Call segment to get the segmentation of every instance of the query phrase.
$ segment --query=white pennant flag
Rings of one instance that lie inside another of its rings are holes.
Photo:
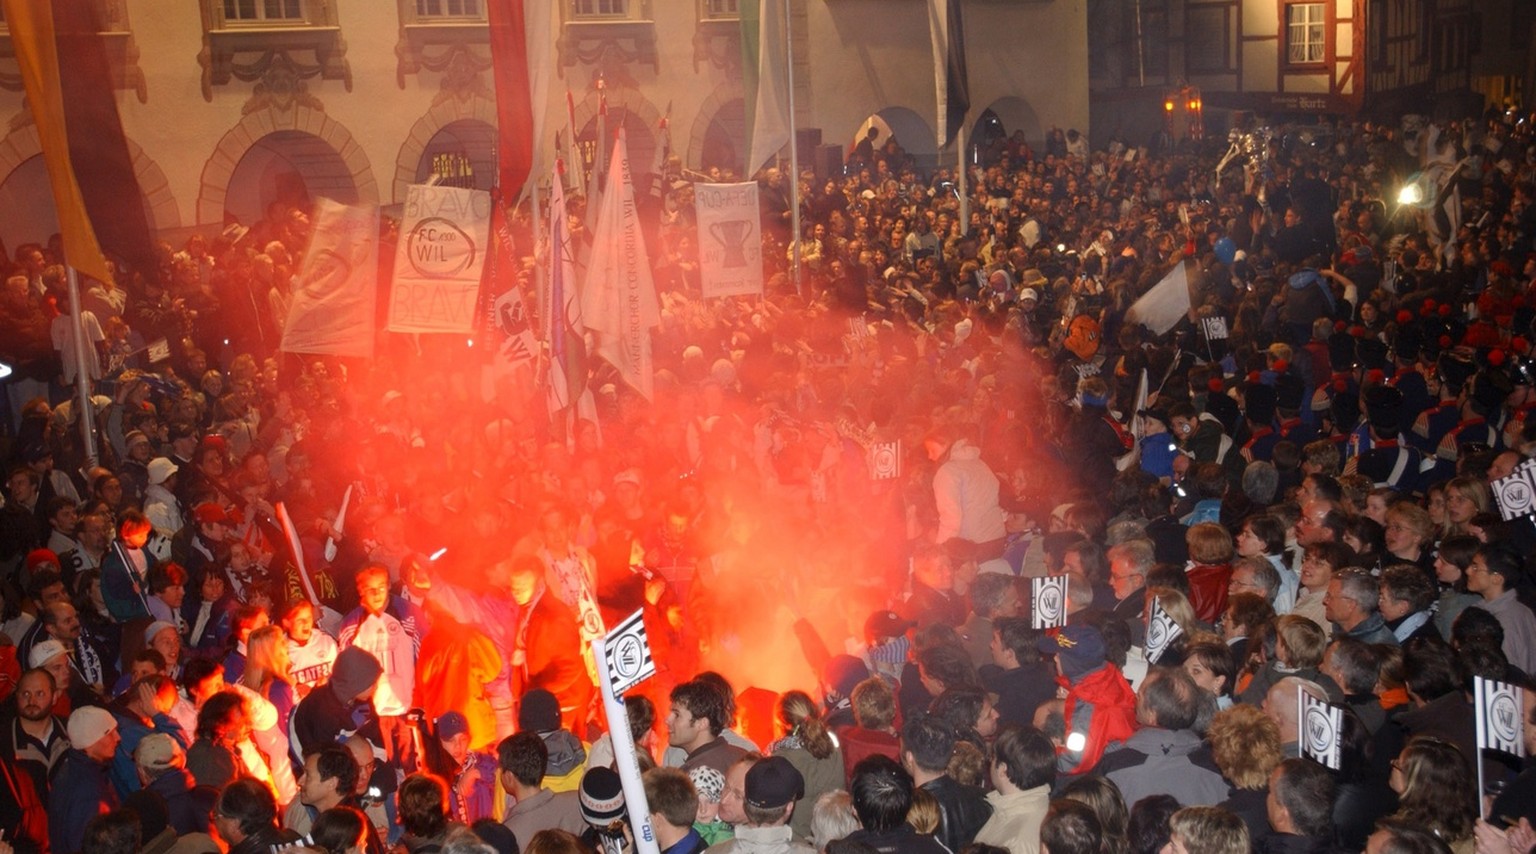
[[[742,2],[759,2],[759,57],[757,101],[747,107],[754,110],[753,135],[745,174],[749,176],[755,173],[791,141],[791,119],[789,109],[789,34],[786,27],[786,0],[742,0]]]
[[[1127,314],[1127,321],[1139,323],[1160,335],[1168,331],[1187,315],[1191,308],[1188,284],[1184,264],[1181,260],[1161,281],[1133,304]]]
[[[1330,769],[1339,770],[1341,762],[1341,743],[1343,720],[1343,709],[1311,696],[1304,687],[1298,686],[1298,720],[1300,753],[1303,758],[1311,758]]]
[[[653,396],[654,371],[650,330],[660,324],[660,310],[635,201],[624,134],[621,127],[614,144],[606,188],[602,195],[594,229],[593,247],[580,300],[583,323],[597,334],[597,353],[617,369],[624,381],[650,401]]]
[[[643,622],[643,610],[637,610],[604,638],[607,655],[607,677],[615,695],[621,697],[627,690],[655,673],[655,666]]]
[[[1500,751],[1519,756],[1525,756],[1523,736],[1523,689],[1516,685],[1475,677],[1474,682],[1477,744],[1479,748]]]
[[[1495,480],[1491,484],[1495,499],[1504,521],[1508,521],[1529,515],[1536,511],[1536,460],[1527,460],[1508,476]]]
[[[1154,665],[1159,661],[1172,642],[1182,634],[1182,629],[1160,604],[1160,599],[1154,598],[1149,610],[1145,649],[1147,662]]]
[[[1066,626],[1067,611],[1068,577],[1064,575],[1055,575],[1032,578],[1032,627],[1036,630],[1041,630]]]

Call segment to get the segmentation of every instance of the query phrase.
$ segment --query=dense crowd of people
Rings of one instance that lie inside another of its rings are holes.
[[[1523,744],[1536,751],[1533,519],[1502,486],[1535,449],[1536,141],[1529,122],[1494,113],[1461,124],[1234,130],[1238,162],[1217,173],[1224,147],[1187,142],[1150,151],[1054,131],[1039,152],[1017,135],[981,146],[962,200],[948,169],[921,174],[895,139],[864,138],[841,176],[760,174],[765,295],[703,300],[691,187],[672,160],[643,209],[662,310],[651,400],[599,362],[587,377],[597,414],[549,413],[539,357],[496,372],[460,339],[385,335],[371,361],[277,352],[310,226],[303,208],[275,203],[261,222],[160,249],[158,267],[82,283],[77,329],[56,245],[18,247],[0,293],[0,361],[7,363],[4,504],[0,514],[0,852],[507,852],[621,854],[635,845],[587,642],[640,610],[658,673],[624,697],[656,840],[664,854],[1145,854],[1528,853],[1536,841],[1536,774],[1513,755],[1477,749],[1471,683],[1478,676],[1524,687]],[[1302,695],[1343,709],[1336,769],[1302,756],[1297,718]],[[546,232],[522,207],[513,219],[526,304],[535,306]],[[1188,310],[1166,327],[1144,311],[1172,270],[1188,278]],[[1065,626],[1037,630],[1034,578],[1065,577]],[[95,383],[88,414],[70,394],[80,372]],[[1391,203],[1404,182],[1428,190],[1420,207]],[[589,242],[578,198],[570,230]]]

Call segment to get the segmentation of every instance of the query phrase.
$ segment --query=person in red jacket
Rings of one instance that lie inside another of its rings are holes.
[[[1185,537],[1191,561],[1185,572],[1189,583],[1189,598],[1199,620],[1209,625],[1214,625],[1226,609],[1228,590],[1233,570],[1231,564],[1235,551],[1233,538],[1223,526],[1215,522],[1203,522],[1190,527]]]
[[[545,583],[545,567],[535,555],[523,555],[512,558],[510,583],[513,598],[521,609],[522,619],[518,632],[513,667],[518,696],[537,688],[545,689],[559,698],[562,727],[580,735],[585,732],[586,717],[594,686],[588,674],[575,614],[548,590]]]
[[[1042,655],[1054,655],[1060,675],[1057,680],[1068,690],[1061,711],[1066,726],[1058,754],[1058,771],[1069,774],[1090,773],[1110,745],[1128,739],[1137,729],[1135,709],[1136,697],[1118,666],[1106,660],[1106,647],[1102,634],[1094,626],[1076,625],[1042,637],[1038,643]]]

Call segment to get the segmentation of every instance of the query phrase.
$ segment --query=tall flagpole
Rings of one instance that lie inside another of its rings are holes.
[[[87,348],[82,320],[78,274],[73,266],[66,266],[68,295],[70,303],[70,321],[73,334],[73,354],[77,368],[75,404],[80,425],[84,453],[87,467],[94,467],[98,461],[93,429],[94,415],[90,389],[90,363],[86,358]]]
[[[792,0],[786,0],[784,5],[786,45],[789,123],[791,132],[790,151],[792,222],[791,246],[792,250],[792,273],[797,296],[803,295],[801,258],[802,246],[798,153],[798,140],[795,111],[795,90],[793,66],[794,56],[791,10]]]
[[[961,235],[969,234],[970,229],[969,218],[969,201],[967,187],[967,173],[968,169],[965,122],[963,120],[956,136],[958,152],[958,161],[959,167],[956,182],[956,187],[958,194]]]

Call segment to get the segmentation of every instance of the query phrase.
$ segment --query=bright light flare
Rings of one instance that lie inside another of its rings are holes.
[[[1080,752],[1086,747],[1086,736],[1080,732],[1074,732],[1069,734],[1066,740],[1066,747],[1071,752]]]
[[[1422,203],[1424,198],[1424,193],[1422,187],[1416,183],[1410,183],[1402,187],[1399,192],[1397,200],[1399,204],[1412,206],[1416,206]]]
[[[445,546],[435,551],[429,558],[430,561],[437,561],[446,554],[448,550]]]

